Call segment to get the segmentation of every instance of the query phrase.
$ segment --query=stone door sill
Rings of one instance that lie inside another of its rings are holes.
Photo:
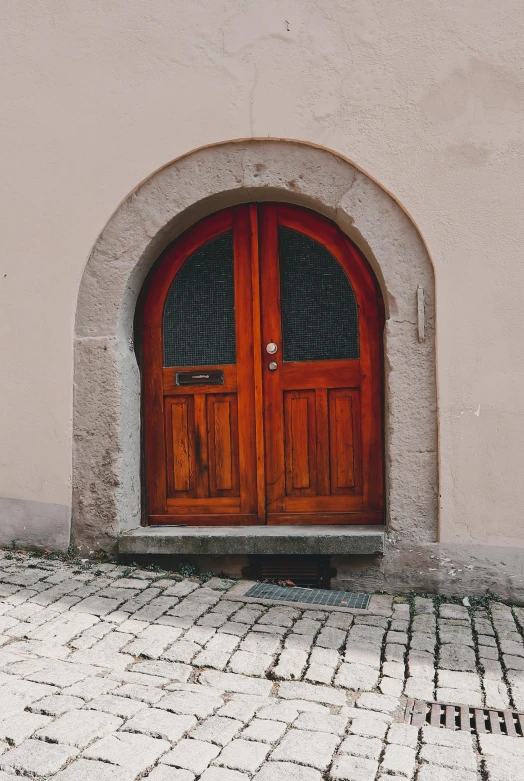
[[[138,527],[119,534],[119,553],[124,554],[147,555],[262,555],[379,555],[384,552],[385,526],[378,525],[328,526],[263,526],[189,527],[160,526]]]

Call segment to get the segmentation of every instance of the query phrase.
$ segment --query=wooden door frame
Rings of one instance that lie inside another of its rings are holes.
[[[142,346],[142,403],[144,470],[145,485],[150,487],[146,473],[148,466],[154,464],[158,474],[157,486],[161,483],[166,485],[165,454],[165,437],[158,436],[164,425],[158,422],[164,413],[158,402],[162,397],[159,371],[144,371],[150,355],[155,355],[157,367],[162,363],[162,356],[158,353],[162,343],[162,316],[165,299],[171,283],[187,257],[201,245],[233,226],[235,213],[243,214],[250,241],[252,298],[252,316],[254,338],[253,373],[253,388],[256,453],[256,507],[250,508],[250,512],[222,518],[207,516],[205,525],[258,524],[265,511],[265,444],[262,401],[263,365],[260,301],[259,253],[260,249],[258,208],[269,204],[251,203],[221,210],[190,227],[162,255],[150,273],[141,293],[138,337]],[[349,252],[368,288],[368,296],[372,288],[378,319],[378,329],[374,345],[372,338],[369,343],[374,353],[372,360],[379,385],[379,394],[375,394],[374,436],[380,437],[380,447],[375,451],[380,453],[380,476],[382,495],[384,482],[384,424],[383,344],[381,337],[384,324],[384,308],[382,295],[375,276],[364,256],[334,223],[312,210],[276,203],[289,225],[314,238],[319,235],[317,231],[304,229],[303,215],[307,212],[312,223],[328,232],[335,244]],[[176,517],[181,523],[192,522],[189,516],[182,517],[166,514],[161,491],[144,490],[147,519],[154,515],[156,523],[172,523]],[[384,513],[383,506],[379,513],[359,513],[358,523],[381,523]],[[145,425],[146,406],[157,419],[157,426]],[[360,311],[361,297],[357,286],[355,293]],[[319,517],[319,523],[334,523],[327,517],[323,519]],[[261,349],[255,348],[257,336]]]

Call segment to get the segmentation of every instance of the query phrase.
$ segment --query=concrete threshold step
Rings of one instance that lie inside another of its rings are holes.
[[[374,555],[384,553],[385,527],[381,525],[321,526],[284,526],[263,525],[259,526],[188,527],[160,526],[138,527],[119,534],[119,551],[123,554],[158,554],[254,555],[258,554],[279,555],[301,554],[318,555]]]

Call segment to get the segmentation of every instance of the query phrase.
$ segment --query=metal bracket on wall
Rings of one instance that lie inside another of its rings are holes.
[[[417,288],[417,315],[418,337],[418,341],[421,343],[425,341],[425,314],[424,295],[424,291],[423,287],[419,285]]]

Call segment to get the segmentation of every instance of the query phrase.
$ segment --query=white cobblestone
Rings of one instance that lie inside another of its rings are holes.
[[[286,762],[280,762],[272,761],[263,765],[257,774],[253,777],[253,781],[322,781],[322,777],[319,771],[314,769]]]
[[[348,756],[347,755],[337,757],[334,762],[330,773],[331,777],[335,781],[374,781],[378,767],[378,762],[364,758]]]
[[[289,761],[307,765],[323,771],[329,766],[333,753],[339,742],[338,736],[323,732],[314,732],[295,729],[291,729],[285,736],[271,755],[276,760]]]
[[[210,763],[220,752],[220,748],[214,744],[198,740],[183,739],[170,751],[162,757],[161,762],[178,768],[190,770],[192,773],[200,774],[207,768]]]
[[[120,732],[107,736],[96,742],[83,752],[82,757],[98,760],[130,769],[137,774],[151,766],[170,748],[170,744],[166,741],[152,738],[144,735],[124,732]]]
[[[231,742],[224,748],[215,762],[215,764],[237,770],[253,773],[258,769],[265,759],[270,750],[270,747],[262,743],[237,739]]]
[[[25,741],[0,757],[0,770],[10,771],[18,775],[41,776],[46,776],[56,773],[71,759],[77,755],[78,749],[70,746],[51,744],[43,741],[30,739]]]
[[[242,733],[242,739],[251,740],[266,743],[274,743],[278,741],[286,731],[286,724],[280,721],[258,719],[254,719]]]
[[[36,732],[36,737],[51,743],[65,744],[79,748],[84,748],[97,738],[117,729],[123,723],[121,719],[112,715],[95,711],[73,710],[65,714]]]

